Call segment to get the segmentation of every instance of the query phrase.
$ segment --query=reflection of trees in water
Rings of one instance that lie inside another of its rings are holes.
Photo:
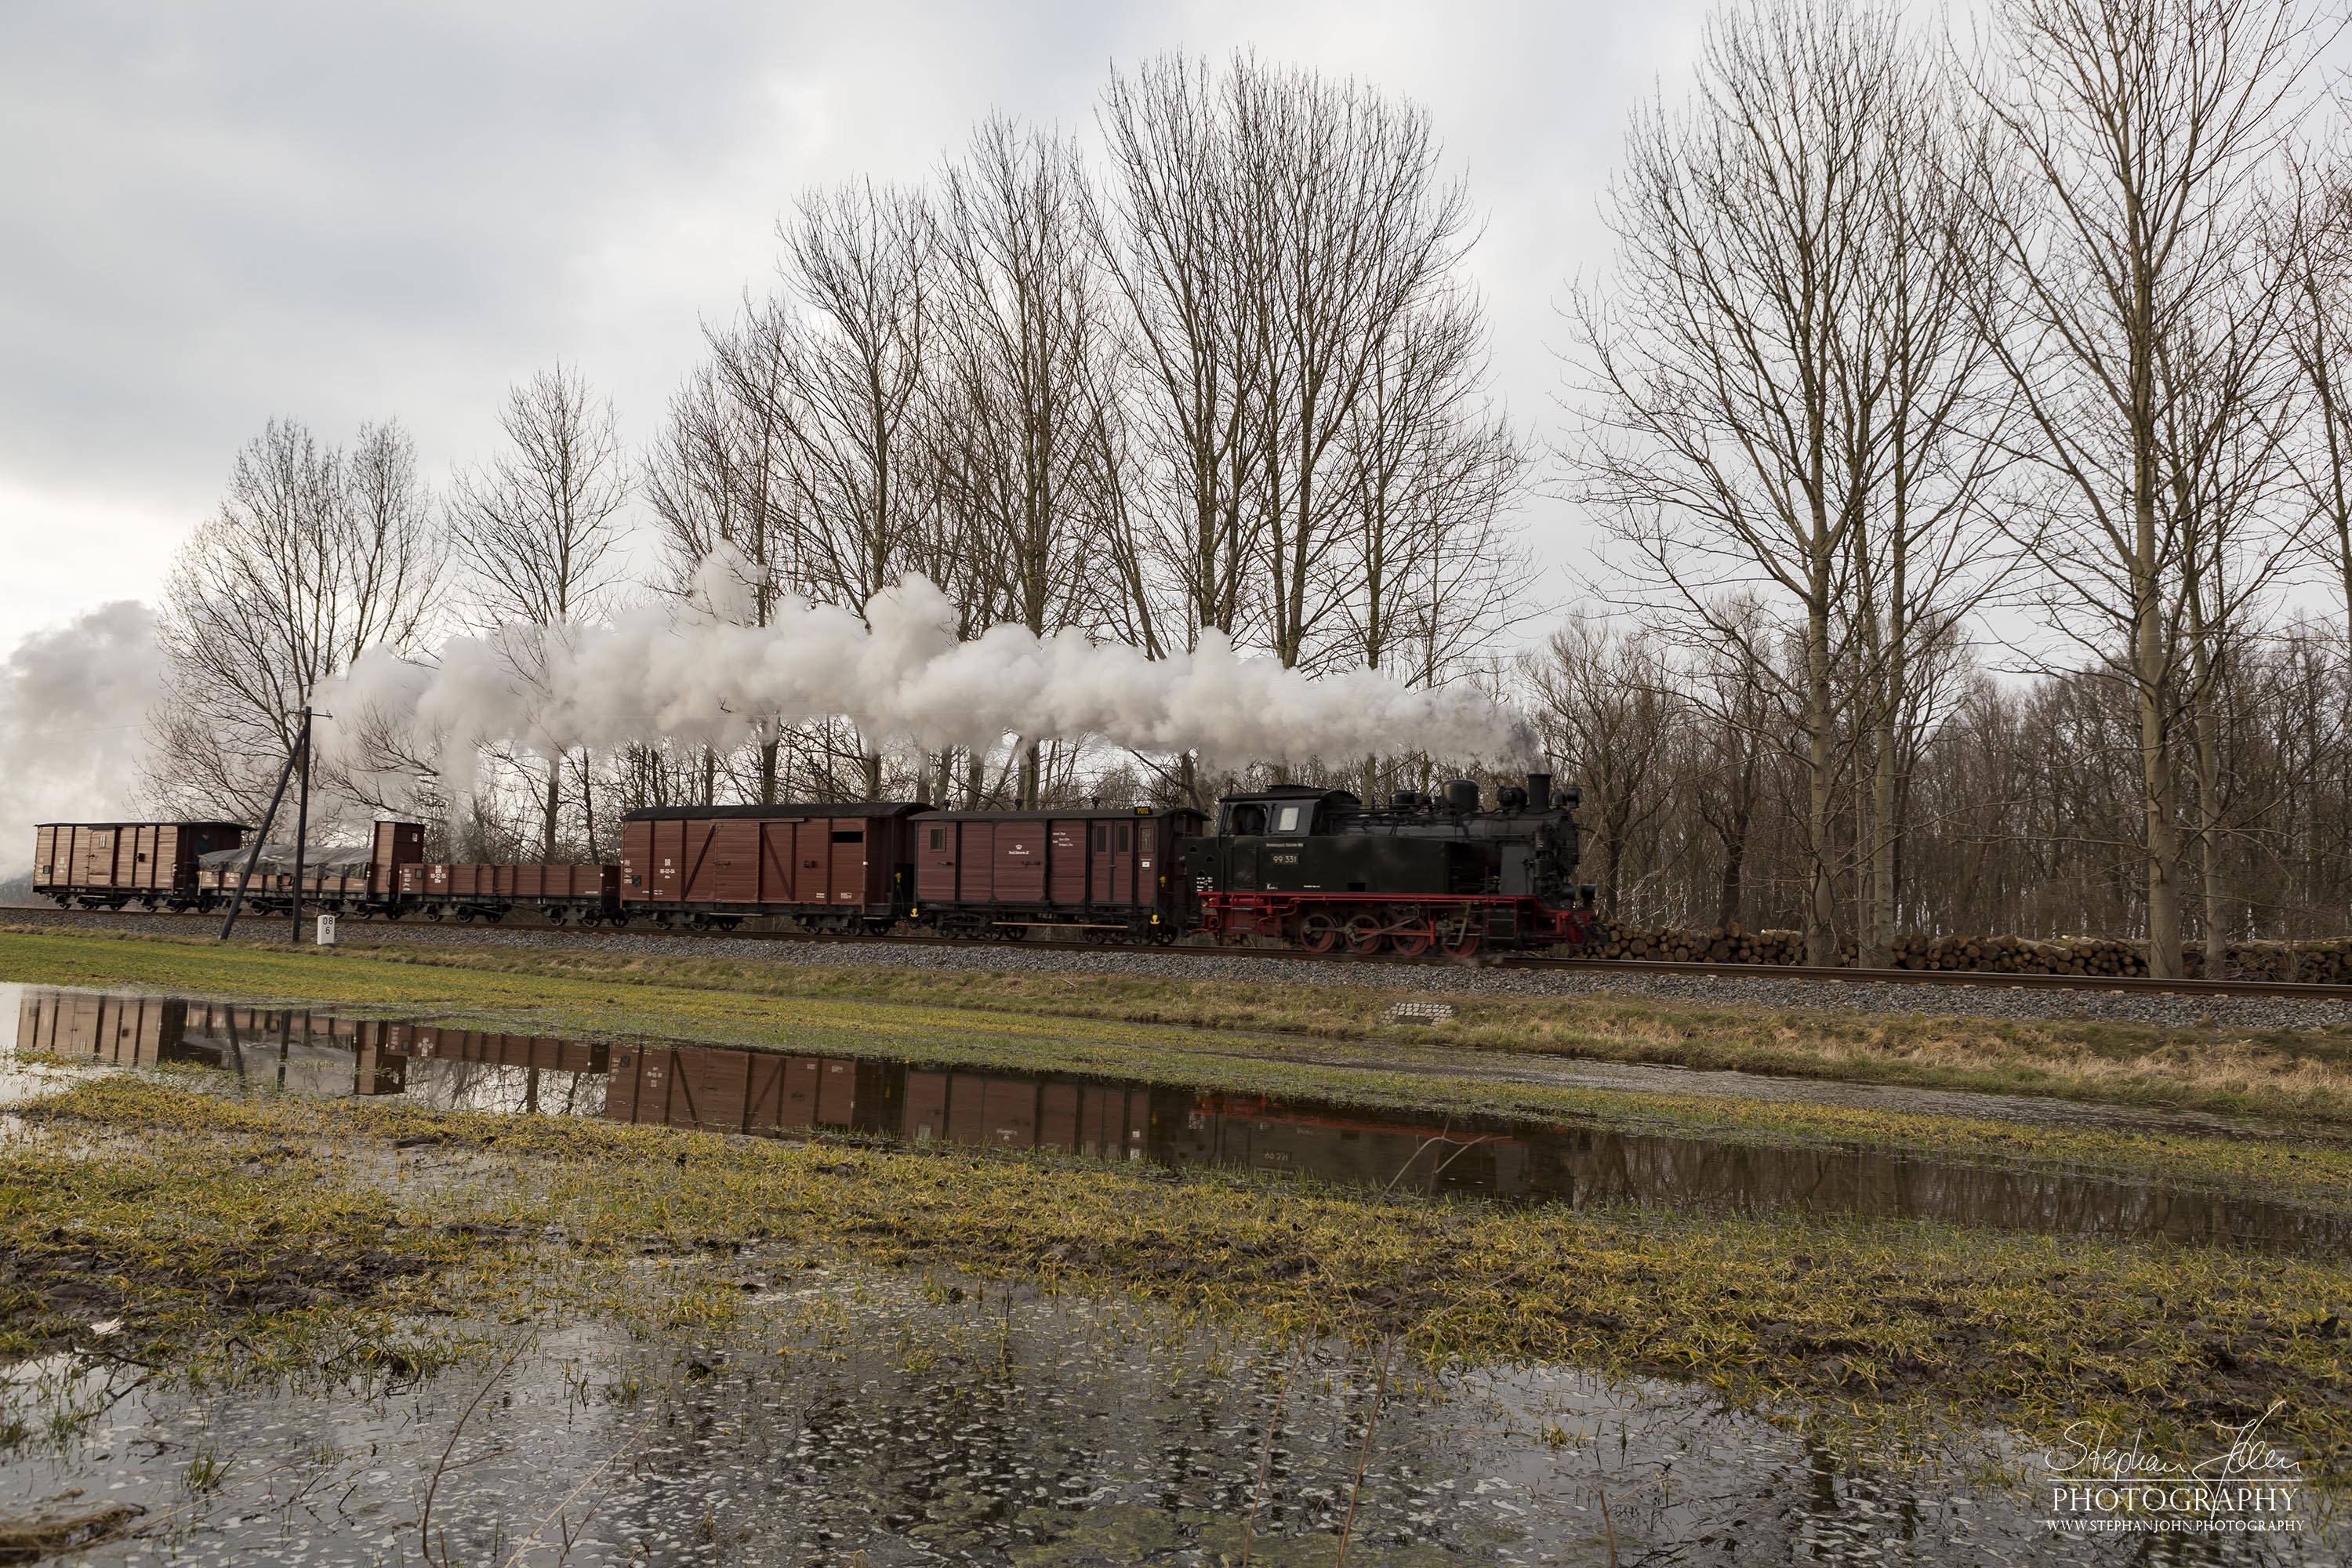
[[[604,1075],[567,1072],[538,1067],[440,1058],[412,1058],[407,1059],[406,1096],[434,1108],[505,1114],[592,1116],[602,1114],[604,1097]]]
[[[2011,1170],[1882,1151],[1786,1147],[1590,1131],[1527,1133],[1530,1155],[1526,1197],[1584,1206],[1609,1204],[1696,1206],[1759,1214],[1784,1211],[1843,1214],[2078,1235],[2158,1236],[2179,1241],[2252,1241],[2312,1247],[2342,1241],[2348,1228],[2340,1217],[2289,1205],[2078,1172]]]

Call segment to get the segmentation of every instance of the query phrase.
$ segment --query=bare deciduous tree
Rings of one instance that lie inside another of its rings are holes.
[[[1753,638],[1773,624],[1724,611],[1766,593],[1790,610],[1803,658],[1782,696],[1794,717],[1806,786],[1810,866],[1804,922],[1808,957],[1827,963],[1835,948],[1832,847],[1837,787],[1848,756],[1838,674],[1855,652],[1854,627],[1841,612],[1853,594],[1856,542],[1869,521],[1888,464],[1889,353],[1901,340],[1885,330],[1883,213],[1874,201],[1912,153],[1900,132],[1903,96],[1916,88],[1889,17],[1823,5],[1739,5],[1710,26],[1696,100],[1685,113],[1654,107],[1638,116],[1606,211],[1619,245],[1612,297],[1580,293],[1571,311],[1593,403],[1591,430],[1573,453],[1580,491],[1622,541],[1659,605],[1695,641],[1738,647],[1733,662],[1763,672],[1780,666]]]
[[[2053,516],[2023,546],[2042,571],[2046,608],[2133,698],[2143,799],[2139,833],[2152,973],[2174,974],[2179,964],[2179,662],[2191,509],[2179,507],[2166,446],[2173,403],[2189,379],[2167,374],[2167,361],[2201,354],[2231,296],[2248,294],[2246,269],[2263,266],[2261,178],[2294,122],[2294,97],[2317,37],[2294,0],[2009,0],[1991,13],[1999,50],[1975,75],[1974,91],[2017,178],[1990,174],[1979,185],[2015,289],[2015,314],[1987,331],[2033,430],[2032,454],[2050,477]]]
[[[1527,655],[1522,664],[1548,752],[1568,760],[1585,794],[1580,819],[1591,858],[1585,873],[1596,877],[1600,912],[1607,919],[1619,918],[1631,850],[1670,807],[1669,795],[1661,785],[1688,710],[1671,690],[1674,676],[1658,649],[1638,634],[1621,634],[1591,621],[1576,620],[1551,635],[1541,651]],[[1640,858],[1654,866],[1655,855]]]
[[[1122,477],[1104,442],[1113,388],[1113,340],[1087,237],[1087,180],[1075,147],[996,118],[977,132],[964,161],[945,169],[936,211],[939,286],[934,340],[936,468],[943,507],[959,520],[953,533],[1010,619],[1041,637],[1104,621],[1103,602],[1118,584],[1104,570],[1116,507],[1109,493]],[[1037,805],[1041,765],[1038,737],[1022,746],[1017,805]]]
[[[1309,668],[1367,663],[1439,679],[1510,623],[1515,584],[1507,520],[1525,476],[1523,444],[1486,397],[1484,309],[1459,277],[1472,226],[1465,185],[1444,177],[1425,112],[1359,84],[1269,66],[1244,54],[1221,68],[1171,56],[1113,81],[1101,115],[1111,154],[1110,198],[1095,209],[1096,239],[1128,310],[1127,389],[1115,450],[1129,473],[1109,537],[1128,586],[1127,621],[1154,655],[1215,629]],[[1186,757],[1183,788],[1197,794]]]
[[[479,611],[488,628],[500,636],[520,678],[535,679],[546,647],[573,624],[599,614],[614,584],[612,553],[622,539],[619,515],[629,491],[612,405],[591,388],[576,368],[559,364],[510,389],[499,417],[509,446],[488,463],[460,477],[453,501],[453,527],[474,574]],[[556,858],[565,750],[551,740],[544,748],[547,773],[542,800],[540,853],[546,861]]]
[[[924,204],[913,195],[866,184],[804,196],[784,235],[783,290],[796,321],[793,337],[774,360],[783,375],[774,403],[786,441],[794,581],[812,596],[863,614],[867,601],[900,577],[938,514],[923,421],[932,286],[931,226]],[[866,748],[861,763],[866,799],[879,795],[882,759]]]
[[[416,475],[413,443],[395,420],[363,426],[347,451],[324,447],[298,421],[275,420],[238,454],[220,510],[199,529],[173,563],[157,632],[169,673],[170,699],[155,721],[152,787],[161,803],[180,810],[256,816],[299,721],[293,717],[318,685],[372,646],[413,652],[432,627],[442,595],[437,520]]]
[[[746,625],[767,626],[795,580],[795,535],[785,394],[800,342],[784,305],[773,300],[746,306],[730,326],[705,330],[709,356],[673,397],[668,418],[646,463],[645,490],[677,574],[671,592],[688,596],[719,570],[719,600],[696,605],[698,613],[738,615]],[[756,732],[751,798],[764,805],[778,799],[782,728],[770,715],[744,715]],[[707,803],[716,801],[717,747],[702,748],[702,795]]]

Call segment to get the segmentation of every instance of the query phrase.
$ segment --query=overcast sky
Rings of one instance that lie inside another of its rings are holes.
[[[1367,4],[457,5],[0,5],[0,648],[111,598],[154,596],[173,548],[215,503],[236,448],[274,416],[294,416],[337,441],[363,419],[395,415],[409,426],[431,477],[486,454],[501,389],[561,356],[612,392],[630,441],[646,437],[699,349],[698,325],[772,275],[776,218],[802,189],[856,176],[918,181],[992,108],[1090,134],[1108,68],[1176,47],[1221,57],[1237,47],[1372,83],[1425,104],[1487,223],[1472,264],[1493,308],[1498,385],[1522,420],[1552,433],[1562,284],[1605,261],[1594,210],[1635,98],[1685,82],[1705,7],[1698,4]],[[1525,519],[1544,558],[1557,566],[1576,557],[1576,519],[1557,502],[1537,502]]]

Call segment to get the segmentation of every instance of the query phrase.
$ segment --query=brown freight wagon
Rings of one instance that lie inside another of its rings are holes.
[[[728,928],[748,916],[790,916],[814,930],[880,932],[906,916],[913,893],[912,842],[908,818],[929,808],[918,803],[835,803],[646,809],[625,816],[619,894],[624,913]]]
[[[46,824],[37,826],[32,890],[67,907],[122,909],[134,901],[148,909],[205,908],[212,900],[197,879],[199,857],[241,847],[247,830],[244,825],[224,822]]]
[[[620,870],[617,866],[591,864],[427,863],[402,867],[399,875],[400,910],[416,910],[434,921],[451,917],[462,922],[482,918],[495,924],[519,907],[537,910],[553,925],[574,921],[591,926],[616,917]]]
[[[343,914],[379,914],[397,920],[401,912],[402,873],[421,860],[424,829],[421,824],[386,819],[375,822],[368,847],[312,847],[305,851],[301,895],[306,908]],[[290,908],[294,886],[291,845],[266,845],[248,880],[246,877],[247,857],[231,845],[226,851],[211,852],[194,879],[205,908],[226,902],[244,880],[246,907],[255,913],[283,912]]]
[[[1183,886],[1174,866],[1179,840],[1198,834],[1203,816],[1192,808],[1051,808],[1028,812],[930,812],[914,819],[916,921],[950,934],[1020,937],[1034,930],[1064,930],[1102,941],[1172,941],[1182,926]]]

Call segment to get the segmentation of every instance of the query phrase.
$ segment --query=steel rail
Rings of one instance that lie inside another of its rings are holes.
[[[634,922],[628,927],[420,921],[414,929],[432,931],[501,931],[658,935],[722,941],[872,947],[895,946],[1104,953],[1167,953],[1192,960],[1228,957],[1402,968],[1445,967],[1546,969],[1588,973],[1731,979],[1767,979],[1851,984],[1974,986],[2133,994],[2352,1000],[2352,983],[2294,982],[2044,973],[1979,970],[1870,969],[1778,964],[1614,959],[1531,953],[1484,952],[1473,956],[1321,953],[1278,947],[1210,945],[1180,941],[1164,946],[1031,938],[1003,940],[919,934],[873,936],[782,931],[720,931]],[[47,920],[61,915],[81,919],[157,918],[172,911],[34,909]]]

